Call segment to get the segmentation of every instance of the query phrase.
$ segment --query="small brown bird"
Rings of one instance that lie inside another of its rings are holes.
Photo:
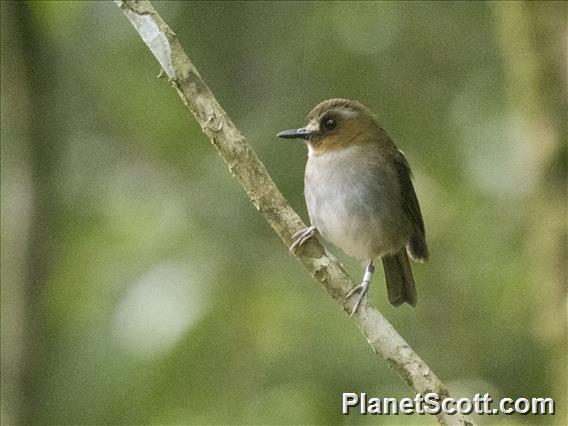
[[[417,304],[417,295],[408,257],[421,262],[427,260],[428,254],[423,221],[419,205],[411,179],[411,170],[403,152],[399,150],[369,110],[357,100],[331,99],[322,102],[309,113],[306,127],[279,132],[277,136],[284,138],[301,138],[307,142],[308,156],[305,173],[305,195],[311,226],[297,233],[290,250],[294,250],[317,233],[350,255],[365,261],[367,265],[362,283],[348,292],[347,299],[358,293],[351,315],[356,313],[362,301],[367,299],[368,290],[374,270],[373,259],[380,258],[384,268],[386,284],[390,303],[396,306],[406,302],[413,306]]]

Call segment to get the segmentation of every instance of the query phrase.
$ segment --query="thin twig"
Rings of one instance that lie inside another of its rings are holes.
[[[165,23],[149,1],[127,1],[115,0],[148,46],[173,84],[182,99],[229,168],[231,172],[246,191],[251,201],[289,248],[293,235],[305,225],[280,192],[260,160],[218,102],[187,56],[174,33]],[[352,317],[374,351],[382,356],[407,384],[418,393],[425,394],[433,391],[442,398],[450,396],[445,386],[376,308],[370,306],[366,309],[362,309]],[[295,255],[311,274],[343,308],[347,314],[351,313],[353,301],[344,298],[354,284],[341,265],[328,254],[323,246],[315,238],[308,241]],[[438,414],[437,418],[440,423],[446,425],[474,425],[462,415]]]

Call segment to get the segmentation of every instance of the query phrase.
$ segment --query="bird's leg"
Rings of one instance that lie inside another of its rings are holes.
[[[318,233],[317,227],[312,225],[299,231],[292,237],[293,241],[292,245],[290,247],[289,251],[294,252],[297,248],[301,246],[309,239]]]
[[[346,296],[346,300],[348,299],[356,293],[359,292],[359,296],[357,298],[353,309],[350,315],[351,318],[358,310],[363,299],[365,300],[365,307],[367,306],[368,296],[368,291],[374,270],[374,266],[371,259],[368,264],[366,268],[362,283],[350,290]]]

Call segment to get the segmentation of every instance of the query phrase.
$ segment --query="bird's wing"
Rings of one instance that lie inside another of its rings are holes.
[[[402,151],[398,150],[398,154],[395,158],[395,162],[394,162],[400,185],[403,207],[417,230],[424,236],[425,234],[423,221],[419,205],[411,179],[412,175],[407,159]]]
[[[423,220],[419,205],[412,182],[412,174],[407,160],[403,152],[398,150],[394,160],[395,167],[399,180],[401,192],[401,198],[403,207],[415,229],[416,233],[411,238],[409,245],[409,251],[414,260],[423,261],[428,258],[428,250],[425,238],[425,232]]]

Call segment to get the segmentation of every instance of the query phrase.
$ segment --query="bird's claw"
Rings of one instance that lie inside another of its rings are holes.
[[[358,310],[364,298],[365,304],[365,310],[367,308],[368,298],[368,291],[370,283],[369,281],[363,281],[361,284],[351,289],[348,293],[345,298],[347,300],[353,296],[354,294],[359,292],[359,295],[356,300],[352,311],[349,317],[352,317]]]
[[[312,226],[302,229],[292,236],[293,242],[289,250],[292,253],[299,247],[303,245],[307,240],[311,238],[318,233],[317,226]]]

